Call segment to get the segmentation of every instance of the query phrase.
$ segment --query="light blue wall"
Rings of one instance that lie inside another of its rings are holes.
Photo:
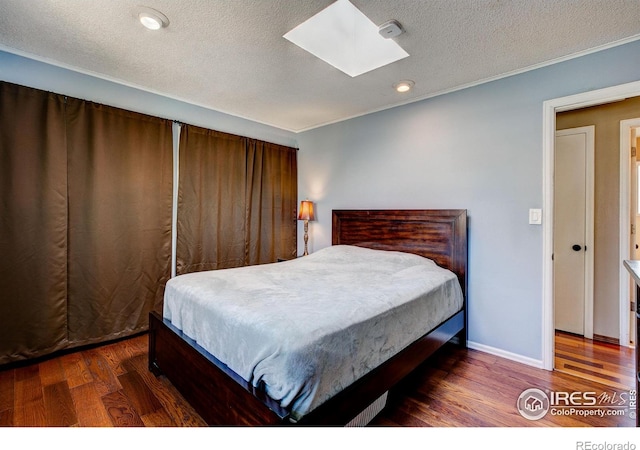
[[[121,108],[220,131],[258,139],[278,144],[297,147],[296,138],[294,133],[219,112],[196,106],[166,97],[101,79],[5,52],[0,51],[0,80]]]
[[[542,226],[528,224],[528,208],[542,208],[542,131],[543,101],[640,79],[640,41],[464,90],[302,133],[298,136],[299,152],[299,197],[316,201],[319,220],[310,224],[310,251],[330,245],[331,210],[343,208],[465,208],[469,216],[469,329],[471,341],[538,361],[542,359]]]

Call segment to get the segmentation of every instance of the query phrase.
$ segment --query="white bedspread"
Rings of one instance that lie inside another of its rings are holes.
[[[243,378],[257,387],[263,382],[269,396],[291,411],[294,420],[303,416],[460,310],[463,303],[461,290],[456,275],[417,255],[340,245],[326,248],[295,260],[263,265],[178,275],[167,283],[164,302],[164,317]]]

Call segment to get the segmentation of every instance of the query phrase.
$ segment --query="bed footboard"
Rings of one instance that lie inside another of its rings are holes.
[[[192,340],[186,336],[155,312],[151,312],[149,319],[149,368],[155,375],[165,375],[209,425],[274,425],[288,423],[288,414],[277,403],[242,379],[218,360],[214,358]]]

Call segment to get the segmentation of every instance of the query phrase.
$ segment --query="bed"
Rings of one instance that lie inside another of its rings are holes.
[[[176,277],[167,284],[163,315],[154,312],[150,314],[149,365],[154,374],[164,374],[210,425],[349,425],[373,404],[382,405],[385,393],[452,337],[466,345],[466,281],[467,229],[466,210],[333,210],[332,247],[292,261]],[[413,290],[427,283],[422,273],[432,273],[444,280],[441,287],[426,286],[430,298],[443,297],[433,293],[443,290],[451,294],[437,312]],[[351,268],[362,264],[363,259],[380,258],[379,263],[360,274],[363,283],[355,293],[350,291],[353,278],[345,277]],[[211,289],[216,292],[216,311],[209,317],[208,307]],[[223,293],[232,291],[235,296],[225,303]],[[307,295],[301,295],[295,286],[307,287]],[[404,302],[405,293],[420,301]],[[324,292],[326,284],[338,290]],[[212,333],[220,333],[214,340],[206,338]],[[295,309],[283,309],[293,301]],[[275,293],[275,299],[267,297],[266,292]],[[392,286],[391,279],[401,282]]]

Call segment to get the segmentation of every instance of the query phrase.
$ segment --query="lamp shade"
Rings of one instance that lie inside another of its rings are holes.
[[[298,219],[301,220],[308,220],[312,221],[315,220],[313,202],[309,201],[301,201],[299,210]]]

